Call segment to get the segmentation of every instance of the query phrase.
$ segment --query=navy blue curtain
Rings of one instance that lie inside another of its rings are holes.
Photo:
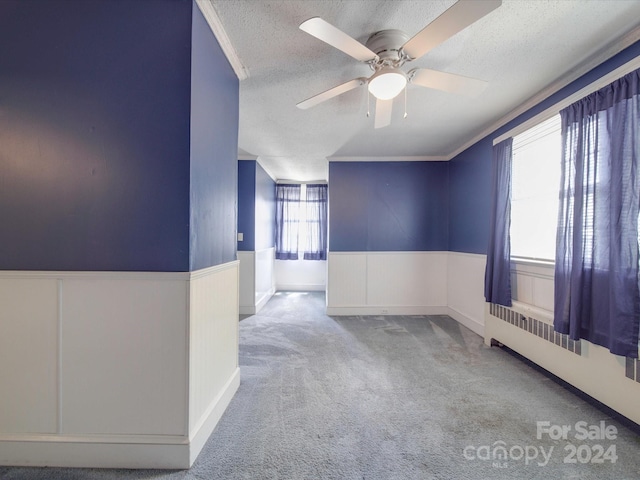
[[[305,248],[304,255],[305,260],[327,260],[327,199],[328,189],[326,184],[308,184],[306,187],[307,244]]]
[[[640,292],[638,284],[639,253],[638,248],[638,215],[640,208],[640,178],[638,161],[640,156],[640,70],[631,73],[561,111],[563,145],[561,186],[555,269],[555,301],[554,324],[555,330],[569,335],[573,340],[583,339],[608,348],[612,353],[634,358],[638,358],[638,336],[640,321]]]
[[[276,184],[276,228],[275,255],[276,259],[285,260],[298,260],[298,248],[300,213],[300,185]]]
[[[511,195],[512,159],[512,149],[513,139],[509,138],[493,146],[492,161],[492,189],[493,193],[489,242],[485,275],[485,298],[487,302],[508,306],[512,306],[511,291],[510,252]]]

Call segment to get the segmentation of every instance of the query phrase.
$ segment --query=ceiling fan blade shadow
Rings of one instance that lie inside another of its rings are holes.
[[[374,128],[377,129],[382,128],[388,126],[391,122],[391,118],[393,103],[393,99],[388,100],[384,100],[376,99],[376,107],[374,124]]]
[[[473,98],[478,96],[488,86],[488,82],[481,80],[450,73],[425,68],[423,69],[415,69],[409,72],[410,82],[425,87],[435,89],[451,93],[458,94]]]
[[[307,109],[341,94],[345,93],[366,83],[366,78],[361,77],[349,81],[318,94],[298,103],[296,106],[301,109]]]
[[[302,23],[299,28],[307,33],[344,52],[359,61],[366,62],[377,59],[377,55],[367,47],[329,23],[319,17],[314,17]]]
[[[401,50],[411,59],[416,59],[422,56],[446,40],[494,10],[502,4],[501,0],[459,0],[423,29],[405,43]]]

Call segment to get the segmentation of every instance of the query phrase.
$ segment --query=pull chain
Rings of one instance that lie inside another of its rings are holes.
[[[406,119],[408,115],[407,112],[407,88],[405,85],[404,92],[404,114],[403,118]]]
[[[370,117],[370,93],[367,88],[367,117]]]

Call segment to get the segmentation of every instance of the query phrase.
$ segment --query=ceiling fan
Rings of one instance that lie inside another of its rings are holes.
[[[376,99],[375,128],[385,127],[391,123],[392,102],[406,87],[409,83],[453,93],[476,96],[486,87],[487,82],[459,75],[423,68],[415,68],[405,73],[401,68],[405,63],[418,59],[443,42],[500,6],[502,0],[460,0],[411,38],[405,33],[399,30],[383,30],[372,34],[364,45],[319,17],[314,17],[302,23],[299,28],[304,31],[360,61],[369,64],[374,72],[369,78],[361,77],[351,80],[307,99],[297,104],[299,108],[306,109],[363,85],[368,85],[368,90]]]

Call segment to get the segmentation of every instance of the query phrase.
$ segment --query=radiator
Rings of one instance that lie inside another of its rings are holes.
[[[609,407],[640,425],[640,363],[637,359],[621,357],[610,353],[606,348],[598,346],[584,340],[573,341],[566,335],[554,331],[551,323],[552,313],[516,302],[512,308],[486,303],[484,336],[485,344],[493,346],[496,342],[506,346]]]
[[[543,320],[530,316],[526,316],[519,312],[503,306],[494,304],[490,304],[490,314],[504,321],[521,329],[530,334],[535,335],[559,347],[581,356],[581,342],[570,339],[568,335],[559,333],[553,330],[553,325]]]
[[[631,358],[626,358],[626,370],[625,368],[626,377],[640,383],[640,360]]]

